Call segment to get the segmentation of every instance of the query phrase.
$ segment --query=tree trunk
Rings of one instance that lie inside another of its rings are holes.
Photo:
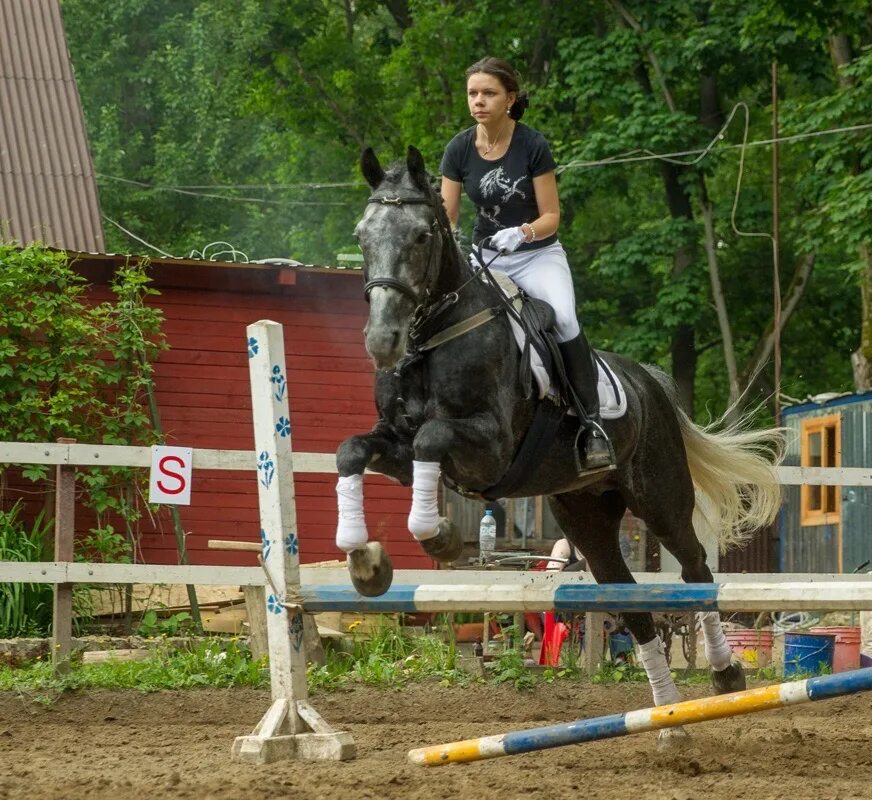
[[[705,185],[701,175],[700,177],[702,197],[701,201],[704,226],[705,245],[713,300],[715,307],[722,341],[723,349],[729,384],[729,399],[731,407],[739,399],[740,391],[738,380],[735,354],[731,326],[719,274],[713,216],[713,208],[706,195]]]
[[[867,241],[859,246],[859,258],[864,267],[861,277],[860,291],[861,297],[861,337],[860,346],[851,356],[855,389],[860,392],[872,390],[872,248]],[[853,49],[849,37],[842,33],[830,34],[829,41],[830,54],[836,72],[839,85],[844,89],[853,85],[853,79],[844,75],[841,69],[853,60]],[[855,152],[853,160],[852,170],[856,175],[860,168],[859,156]]]
[[[673,334],[670,345],[670,352],[672,364],[672,376],[677,385],[684,412],[693,417],[695,375],[697,360],[695,341],[695,331],[693,325],[680,325]],[[680,178],[685,168],[663,161],[658,161],[666,197],[667,204],[672,218],[693,220],[691,198],[681,184]],[[693,248],[689,245],[680,248],[674,253],[672,275],[673,279],[681,274],[693,263]],[[643,63],[639,62],[635,69],[635,77],[645,93],[650,96],[655,94],[647,71]],[[669,97],[668,89],[663,86],[664,96]]]
[[[862,323],[861,330],[861,341],[859,349],[852,354],[851,358],[855,388],[859,392],[872,391],[872,246],[865,244],[860,246],[860,255],[864,268],[861,280]]]

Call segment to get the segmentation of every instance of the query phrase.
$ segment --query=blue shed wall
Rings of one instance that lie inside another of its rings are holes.
[[[800,521],[801,503],[799,486],[787,486],[785,490],[785,501],[780,521],[780,569],[787,572],[851,572],[865,560],[872,558],[872,487],[841,487],[842,563],[839,563],[839,525],[801,526]],[[790,466],[799,466],[801,457],[801,425],[804,420],[836,414],[841,415],[841,467],[867,467],[872,465],[872,393],[836,399],[824,405],[809,404],[785,409],[783,419],[790,434],[784,464]]]

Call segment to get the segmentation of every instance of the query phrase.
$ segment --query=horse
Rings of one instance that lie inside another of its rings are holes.
[[[355,232],[364,257],[364,292],[370,305],[364,343],[375,367],[375,400],[379,418],[370,432],[346,438],[337,448],[338,547],[346,552],[352,582],[359,593],[373,597],[389,589],[393,572],[389,556],[379,542],[369,542],[363,512],[362,475],[367,468],[413,487],[408,527],[425,552],[442,563],[458,559],[464,542],[455,526],[437,512],[438,479],[474,496],[499,484],[525,435],[540,400],[524,390],[520,377],[521,359],[506,313],[494,312],[494,290],[473,271],[453,236],[444,207],[417,149],[409,146],[406,158],[385,171],[371,148],[364,151],[360,166],[372,192]],[[614,450],[615,466],[591,473],[580,472],[577,457],[578,418],[563,415],[550,449],[509,496],[545,495],[562,533],[581,550],[597,583],[635,583],[619,548],[619,525],[628,508],[679,562],[684,582],[710,583],[714,580],[695,529],[715,531],[722,548],[742,543],[777,517],[782,493],[774,467],[784,442],[778,429],[752,430],[746,422],[699,427],[682,411],[675,383],[659,369],[611,352],[597,352],[623,384],[627,400],[625,415],[602,422]],[[632,632],[657,705],[680,700],[651,613],[623,613],[624,624]],[[715,693],[744,689],[743,672],[733,659],[717,612],[699,613]]]

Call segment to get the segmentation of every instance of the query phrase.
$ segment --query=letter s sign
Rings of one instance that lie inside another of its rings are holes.
[[[192,449],[166,446],[153,446],[150,479],[149,502],[180,505],[190,505],[192,464]]]

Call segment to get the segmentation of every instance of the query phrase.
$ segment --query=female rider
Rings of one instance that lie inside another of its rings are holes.
[[[447,145],[441,164],[441,193],[449,218],[454,226],[458,221],[462,187],[477,209],[472,240],[477,244],[489,237],[491,249],[483,250],[487,261],[502,253],[498,267],[531,296],[549,302],[556,314],[556,336],[570,383],[591,422],[585,440],[583,464],[586,469],[599,469],[611,463],[610,449],[601,431],[597,385],[597,370],[592,351],[577,318],[573,283],[565,252],[557,238],[560,215],[554,160],[544,135],[520,122],[528,101],[520,89],[517,74],[506,61],[488,56],[466,70],[468,108],[477,123],[456,135]]]

